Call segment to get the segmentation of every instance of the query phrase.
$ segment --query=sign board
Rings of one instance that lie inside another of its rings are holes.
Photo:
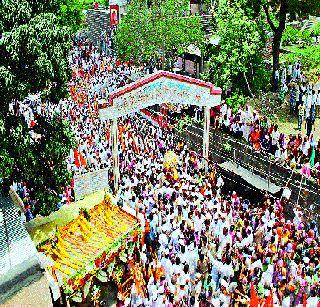
[[[102,169],[104,170],[100,170],[92,172],[77,176],[74,177],[74,186],[75,200],[79,200],[80,199],[86,195],[93,193],[97,191],[102,190],[109,187],[108,180],[108,169]]]
[[[221,89],[213,87],[213,84],[192,78],[167,72],[158,72],[148,77],[129,85],[112,94],[109,98],[109,107],[101,108],[99,112],[102,120],[114,119],[120,117],[133,113],[153,105],[167,103],[189,105],[208,106],[213,107],[219,105],[221,102]]]
[[[109,0],[109,5],[115,5],[124,6],[128,4],[128,0]]]
[[[118,24],[119,22],[119,5],[115,4],[114,5],[110,5],[110,25],[113,26]]]

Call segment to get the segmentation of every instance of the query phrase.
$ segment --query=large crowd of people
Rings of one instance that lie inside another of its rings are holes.
[[[244,138],[246,142],[251,144],[256,151],[270,154],[274,157],[276,161],[293,169],[297,169],[308,178],[313,177],[320,184],[320,140],[316,139],[315,134],[316,127],[315,122],[316,118],[320,116],[320,97],[319,84],[314,84],[308,83],[303,71],[301,63],[298,61],[292,64],[284,65],[276,74],[280,90],[279,96],[283,97],[284,103],[286,95],[289,99],[290,113],[298,118],[298,126],[299,134],[294,134],[286,135],[279,130],[277,125],[273,124],[266,116],[262,116],[248,105],[235,112],[224,103],[218,112],[213,111],[213,127],[220,128],[238,138]],[[302,124],[306,126],[306,136],[301,132]]]
[[[32,128],[36,123],[36,115],[44,116],[50,119],[56,114],[58,114],[69,121],[75,134],[78,147],[71,151],[67,161],[68,163],[68,169],[76,175],[83,174],[87,172],[111,167],[110,126],[108,122],[100,122],[98,114],[98,107],[99,103],[106,103],[109,94],[113,92],[118,88],[132,81],[131,77],[140,72],[143,68],[133,66],[129,63],[122,63],[116,60],[110,47],[112,38],[112,28],[105,33],[104,38],[103,50],[98,50],[87,38],[80,35],[75,38],[74,47],[70,55],[69,61],[72,71],[72,78],[69,85],[70,91],[70,97],[60,101],[58,105],[51,104],[50,102],[42,102],[39,94],[31,95],[22,101],[14,101],[10,106],[10,113],[17,115],[23,115],[29,127]],[[27,220],[33,219],[30,209],[35,201],[29,198],[30,187],[27,187],[26,183],[15,183],[16,190],[24,202],[28,213]],[[74,200],[73,185],[73,181],[60,196],[61,201],[56,205],[59,207]],[[32,129],[29,130],[33,138],[37,137]]]
[[[40,95],[33,95],[21,102],[14,102],[11,106],[11,112],[24,115],[29,127],[35,126],[35,114],[51,117],[57,112],[69,121],[75,133],[78,147],[71,151],[68,160],[68,169],[77,175],[102,169],[112,169],[111,127],[109,122],[100,121],[98,114],[99,103],[106,103],[109,94],[128,83],[132,81],[133,75],[145,71],[145,67],[137,67],[128,62],[124,63],[117,60],[111,49],[113,28],[106,31],[101,37],[101,46],[100,50],[84,37],[79,36],[75,38],[74,48],[70,56],[70,65],[72,69],[72,78],[70,82],[70,98],[63,100],[56,106],[47,102],[41,104]],[[218,112],[213,112],[212,123],[214,128],[220,128],[238,138],[242,137],[253,146],[256,151],[262,151],[272,154],[278,162],[293,168],[299,169],[307,177],[314,177],[320,183],[320,144],[314,137],[312,131],[306,137],[301,134],[288,136],[280,133],[276,125],[271,124],[266,117],[262,117],[248,106],[241,108],[235,113],[224,103]],[[294,64],[290,74],[290,68],[281,74],[282,84],[292,81],[299,81],[303,76],[299,70],[302,65]],[[25,183],[17,184],[17,190],[24,201],[28,212],[28,220],[33,217],[30,209],[34,200],[29,198],[28,188]],[[319,95],[314,92],[310,97],[310,88],[301,86],[301,91],[305,90],[308,104],[312,101],[311,108],[304,107],[304,113],[307,109],[310,114],[315,114],[315,107],[319,101]],[[74,199],[73,186],[73,182],[60,196],[61,200],[57,207],[69,203]],[[137,147],[132,139],[122,135],[123,125],[120,121],[119,128],[121,145],[122,149],[127,146]],[[199,110],[195,109],[195,115],[199,118]],[[304,101],[304,94],[299,96],[299,100]],[[112,171],[109,176],[112,178]]]
[[[318,305],[320,265],[318,260],[319,254],[318,230],[314,223],[308,223],[304,221],[301,213],[297,209],[294,220],[286,220],[284,216],[285,200],[277,200],[267,195],[257,203],[251,203],[233,192],[228,195],[222,194],[223,180],[212,167],[209,173],[205,174],[201,157],[188,149],[184,143],[176,139],[170,130],[162,130],[136,115],[123,121],[123,136],[132,138],[139,150],[135,150],[130,146],[123,148],[121,161],[122,169],[122,178],[120,187],[119,204],[130,207],[136,211],[146,235],[140,256],[136,256],[141,262],[146,284],[146,291],[137,291],[141,285],[133,285],[130,297],[125,301],[118,301],[119,306],[246,306],[259,298],[259,303],[269,306],[271,300],[277,306],[297,306],[305,301],[309,307]],[[165,153],[173,150],[178,155],[178,164],[172,169],[165,169]]]
[[[227,133],[232,135],[236,138],[243,139],[252,145],[255,151],[271,154],[275,159],[275,161],[293,169],[297,169],[308,178],[313,177],[320,183],[320,142],[315,138],[313,133],[306,137],[300,132],[296,135],[292,134],[286,135],[280,132],[277,125],[270,122],[266,116],[262,117],[248,106],[241,108],[236,112],[232,112],[231,108],[223,104],[219,112],[214,114],[214,128],[220,128]]]
[[[123,301],[119,300],[118,305],[135,306],[242,306],[250,304],[269,306],[298,306],[305,303],[309,306],[318,306],[320,291],[320,253],[318,231],[314,223],[305,221],[300,211],[296,208],[294,220],[286,220],[284,214],[286,200],[274,199],[266,194],[264,198],[252,203],[234,192],[227,194],[222,193],[223,180],[211,164],[209,173],[205,173],[201,156],[192,151],[169,130],[163,130],[135,114],[119,121],[119,153],[121,181],[117,196],[118,204],[135,210],[145,234],[144,242],[139,256],[146,283],[145,291],[136,291],[140,284],[132,287],[130,297]],[[129,63],[121,63],[104,47],[101,52],[86,39],[78,37],[71,55],[72,79],[70,83],[70,99],[62,100],[58,105],[42,104],[39,98],[34,96],[12,105],[11,112],[22,113],[31,128],[34,123],[34,113],[49,116],[57,112],[70,121],[77,138],[78,146],[68,157],[68,168],[77,175],[100,169],[112,169],[112,155],[110,137],[110,124],[99,120],[98,113],[99,103],[105,103],[109,94],[131,81],[131,75],[140,70]],[[271,124],[248,107],[235,113],[225,104],[213,120],[215,128],[220,127],[227,132],[246,139],[258,151],[264,150],[271,153],[280,161],[293,167],[300,166],[308,177],[312,172],[320,177],[320,143],[315,140],[311,131],[305,138],[301,134],[286,136],[280,133],[276,125]],[[178,163],[170,169],[164,168],[164,156],[169,150],[176,153]],[[28,197],[28,187],[20,183],[17,187],[24,197]],[[62,197],[63,203],[71,202],[71,194],[68,187]],[[112,29],[107,33],[105,45],[110,46]],[[298,70],[292,73],[298,78]],[[113,177],[110,170],[110,184]]]

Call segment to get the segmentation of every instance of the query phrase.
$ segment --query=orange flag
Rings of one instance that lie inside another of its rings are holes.
[[[131,139],[133,140],[132,143],[133,150],[136,154],[140,154],[138,153],[140,152],[138,147],[136,143],[134,138]]]
[[[303,307],[307,307],[307,296],[305,292],[303,295]]]
[[[265,307],[271,307],[275,306],[273,304],[273,294],[271,289],[270,292],[265,302]]]
[[[126,148],[125,146],[124,137],[122,136],[120,140],[121,144],[122,151],[124,152]]]
[[[81,165],[84,166],[88,165],[87,164],[86,160],[83,155],[82,153],[79,153]]]
[[[259,298],[256,291],[254,286],[252,282],[251,283],[251,288],[250,303],[250,307],[258,307],[259,305]]]
[[[80,167],[79,154],[78,150],[75,149],[74,152],[74,154],[75,164],[78,169]]]

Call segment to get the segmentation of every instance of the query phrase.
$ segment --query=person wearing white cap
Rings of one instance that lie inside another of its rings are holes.
[[[177,252],[179,249],[179,240],[181,236],[181,232],[179,228],[176,228],[171,234],[170,242],[169,244],[174,247],[174,248]]]
[[[310,295],[307,300],[307,306],[310,307],[315,307],[319,306],[319,301],[320,303],[319,297],[317,295],[315,290],[313,289],[310,290]]]
[[[187,306],[188,304],[188,294],[186,290],[185,284],[180,284],[178,288],[177,286],[175,297],[175,299],[176,303],[181,305],[182,306]]]
[[[189,265],[189,269],[191,278],[193,278],[196,270],[198,259],[199,261],[199,255],[197,250],[194,245],[194,242],[192,242],[188,247],[188,251],[187,256],[188,254],[188,260],[187,260]]]
[[[164,303],[166,298],[165,295],[165,291],[164,286],[159,286],[157,293],[157,298],[156,302],[157,306],[163,306]]]

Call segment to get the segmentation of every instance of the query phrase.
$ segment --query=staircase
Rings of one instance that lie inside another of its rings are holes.
[[[17,209],[9,198],[0,196],[0,305],[10,298],[21,289],[39,279],[42,275],[38,261],[36,249],[19,216]]]
[[[210,38],[214,33],[213,32],[213,28],[212,21],[213,23],[212,16],[213,15],[202,15],[200,16],[202,25],[206,35],[206,37]]]
[[[102,31],[106,29],[109,25],[110,17],[109,11],[105,9],[100,9],[96,10],[92,9],[90,9],[86,11],[86,20],[88,28],[88,35],[90,40],[92,40],[95,45],[100,46],[100,36]]]

